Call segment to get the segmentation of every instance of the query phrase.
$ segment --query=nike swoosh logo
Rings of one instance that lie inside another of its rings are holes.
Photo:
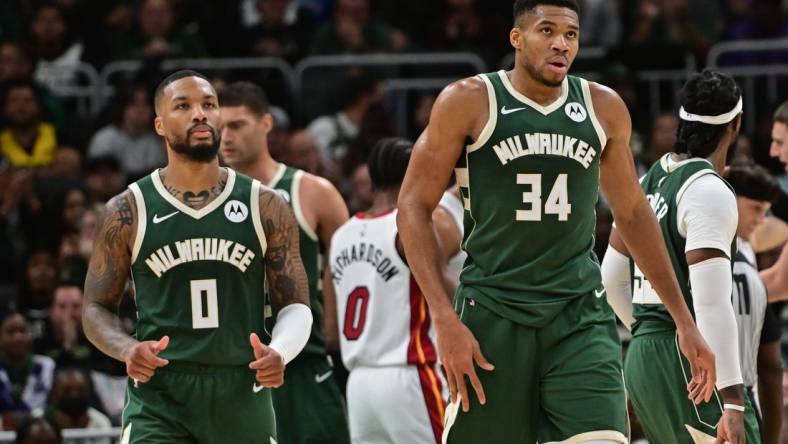
[[[502,115],[506,115],[509,114],[526,109],[525,107],[507,109],[506,106],[503,106],[500,111]]]
[[[333,371],[329,369],[329,371],[323,374],[319,374],[315,375],[315,380],[317,383],[321,383],[325,381],[332,375]]]
[[[256,383],[254,383],[252,389],[254,393],[260,392],[260,391],[264,389],[264,386],[260,385],[259,385]]]
[[[597,298],[601,298],[605,293],[605,290],[604,289],[600,291],[598,290],[594,290],[595,295]]]
[[[175,211],[175,212],[169,214],[161,217],[159,217],[155,214],[152,220],[154,224],[157,224],[165,220],[170,218],[178,213],[179,213],[179,211]]]

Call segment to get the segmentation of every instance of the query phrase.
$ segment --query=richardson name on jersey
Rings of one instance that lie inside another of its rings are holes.
[[[181,264],[196,261],[222,261],[228,263],[245,272],[255,256],[254,252],[240,243],[224,239],[210,238],[197,238],[174,242],[173,246],[166,245],[154,251],[145,261],[148,266],[158,278],[171,269]],[[173,254],[173,249],[177,254]]]
[[[399,273],[399,269],[395,266],[392,260],[387,257],[383,257],[383,251],[375,247],[373,244],[362,242],[343,249],[336,258],[332,268],[334,281],[339,283],[343,276],[343,269],[348,266],[356,262],[362,262],[370,264],[386,282]]]
[[[492,146],[502,165],[523,156],[532,155],[556,155],[570,158],[580,163],[586,169],[590,166],[597,151],[585,141],[560,134],[534,133],[524,135],[525,143],[520,135],[509,137]]]

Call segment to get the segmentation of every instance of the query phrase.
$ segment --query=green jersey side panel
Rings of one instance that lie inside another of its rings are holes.
[[[694,311],[690,285],[689,270],[685,254],[686,239],[680,234],[678,226],[678,202],[686,188],[699,177],[709,174],[717,175],[711,164],[704,159],[692,158],[669,165],[667,154],[652,166],[641,181],[641,185],[658,220],[672,265],[686,303],[694,315]],[[675,324],[661,300],[639,268],[630,259],[630,268],[632,275],[633,313],[635,320],[632,332],[641,333],[675,330]],[[731,251],[735,254],[735,242]]]
[[[471,295],[499,315],[526,325],[541,326],[570,300],[602,287],[598,261],[593,251],[596,216],[595,211],[599,186],[599,164],[606,137],[595,115],[588,82],[569,75],[563,83],[561,97],[548,107],[538,105],[514,89],[504,71],[480,75],[487,85],[490,119],[476,143],[469,145],[457,165],[456,174],[464,197],[465,213],[465,234],[463,246],[468,255],[461,277],[461,290]]]
[[[132,257],[131,271],[134,285],[138,317],[136,336],[138,340],[158,340],[165,335],[170,336],[170,345],[160,354],[166,359],[212,365],[246,365],[254,358],[247,338],[252,331],[262,335],[264,328],[264,285],[265,273],[264,258],[265,238],[259,220],[259,183],[228,169],[228,178],[224,192],[200,211],[191,209],[168,193],[160,180],[158,170],[130,186],[137,202],[139,227]]]
[[[273,189],[278,190],[285,198],[293,210],[299,226],[299,234],[300,254],[308,279],[310,302],[313,318],[312,331],[309,339],[302,353],[309,353],[322,356],[326,356],[325,339],[323,331],[323,311],[322,278],[323,257],[319,240],[315,232],[307,223],[303,215],[299,195],[300,185],[304,172],[298,169],[280,164],[280,170],[270,185]],[[272,331],[274,315],[271,319],[268,331]]]

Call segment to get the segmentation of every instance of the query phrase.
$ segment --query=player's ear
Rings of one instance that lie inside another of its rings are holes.
[[[518,26],[516,26],[511,29],[509,37],[510,37],[510,43],[514,49],[522,49],[521,43],[523,38],[522,34]]]
[[[272,115],[269,113],[267,113],[262,116],[260,120],[264,130],[265,134],[268,134],[274,127],[274,123]]]
[[[154,120],[154,126],[156,133],[160,136],[165,136],[165,133],[162,120],[160,116],[156,116]]]

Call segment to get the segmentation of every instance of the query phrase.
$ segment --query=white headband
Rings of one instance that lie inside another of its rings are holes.
[[[679,115],[682,120],[695,122],[699,122],[714,125],[723,125],[730,122],[740,114],[742,113],[743,105],[743,101],[741,97],[734,109],[724,114],[713,116],[707,116],[688,113],[682,106],[679,111]]]

